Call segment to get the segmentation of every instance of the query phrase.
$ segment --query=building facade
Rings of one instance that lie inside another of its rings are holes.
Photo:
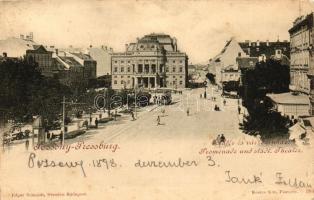
[[[312,66],[314,61],[312,56],[313,36],[312,34],[313,30],[313,12],[311,14],[297,18],[293,23],[292,27],[289,31],[291,43],[291,52],[290,79],[291,80],[290,87],[291,90],[308,94],[310,93],[310,79],[314,79],[314,70]]]
[[[170,88],[174,89],[179,88],[185,88],[187,84],[188,68],[188,58],[186,54],[177,50],[177,42],[175,38],[171,38],[169,35],[163,34],[155,34],[153,33],[138,39],[136,43],[126,44],[126,51],[123,53],[113,53],[111,59],[112,87],[114,89],[141,87],[146,88]]]
[[[228,67],[224,68],[221,72],[221,82],[223,83],[233,81],[239,81],[240,79],[240,70],[237,69],[232,67],[231,65],[230,67]]]
[[[30,49],[26,50],[26,59],[30,62],[35,62],[37,63],[42,75],[46,76],[47,77],[52,77],[53,75],[54,68],[52,60],[53,60],[52,57],[53,52],[49,51],[47,51],[45,47],[41,45],[33,45],[33,48],[35,49]]]
[[[87,87],[92,80],[96,80],[96,70],[97,62],[91,58],[89,54],[78,53],[60,52],[56,48],[56,52],[53,58],[54,73],[54,77],[58,79],[61,83],[68,86],[81,87]]]
[[[233,75],[234,73],[238,74],[239,73],[239,69],[236,62],[236,58],[239,57],[248,57],[248,56],[238,43],[235,38],[232,38],[226,42],[226,44],[220,53],[210,60],[208,67],[208,71],[209,73],[213,73],[215,76],[216,82],[221,88],[223,84],[222,84],[225,78],[224,77],[225,69],[229,68],[229,69],[233,68]]]
[[[89,55],[97,62],[97,77],[98,77],[111,74],[111,54],[113,53],[113,49],[110,47],[104,46],[104,45],[100,47],[94,47],[90,46],[90,47],[88,50]]]
[[[283,55],[289,58],[290,56],[290,42],[286,40],[282,41],[279,41],[279,39],[276,41],[267,41],[269,40],[263,41],[258,41],[260,40],[254,41],[247,40],[244,42],[240,42],[239,44],[245,53],[251,57],[257,57],[259,61],[266,61],[266,59],[269,59],[274,56],[278,57],[279,60]]]

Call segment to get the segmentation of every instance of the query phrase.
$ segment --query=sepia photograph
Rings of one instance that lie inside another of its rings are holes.
[[[314,0],[123,0],[119,1],[107,0],[0,0],[0,196],[0,200],[85,200],[108,199],[145,200],[149,199],[190,200],[314,200]]]

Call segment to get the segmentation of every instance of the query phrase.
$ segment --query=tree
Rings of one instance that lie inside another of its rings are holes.
[[[278,113],[271,110],[272,105],[266,96],[267,93],[281,93],[289,91],[290,76],[289,71],[290,71],[289,66],[280,64],[282,63],[276,60],[270,59],[265,62],[261,62],[257,63],[254,69],[250,69],[245,71],[242,79],[243,83],[242,91],[239,93],[242,95],[244,103],[248,109],[249,115],[244,122],[243,127],[246,133],[254,135],[259,134],[261,135],[262,139],[270,138],[280,136],[286,136],[288,132],[288,128],[289,120]]]
[[[208,80],[209,80],[211,84],[216,84],[215,77],[215,75],[211,73],[207,73],[206,76]]]
[[[0,63],[0,109],[6,109],[7,115],[11,119],[22,122],[31,119],[33,115],[42,115],[49,123],[56,119],[61,111],[61,106],[62,96],[70,93],[69,88],[60,84],[58,80],[51,78],[47,78],[41,75],[41,74],[36,63],[29,61],[24,60],[26,59],[14,60],[9,59]]]

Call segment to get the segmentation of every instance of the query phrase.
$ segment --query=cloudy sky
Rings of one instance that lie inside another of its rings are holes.
[[[277,40],[278,35],[281,40],[289,39],[288,29],[292,26],[294,19],[299,16],[299,0],[201,0],[197,1],[157,0],[126,0],[122,1],[96,0],[83,1],[79,0],[38,0],[0,1],[0,40],[12,36],[17,36],[21,33],[33,32],[36,43],[65,47],[69,45],[78,46],[87,46],[91,44],[95,46],[105,45],[113,47],[114,51],[123,51],[126,43],[133,42],[136,38],[153,32],[158,33],[162,32],[178,38],[179,49],[187,53],[192,63],[204,63],[220,51],[230,37],[235,36],[239,41],[246,40]],[[310,13],[314,8],[314,0],[301,0],[301,14]]]

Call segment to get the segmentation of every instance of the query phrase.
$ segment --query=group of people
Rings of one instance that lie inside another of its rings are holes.
[[[220,110],[219,106],[215,105],[214,110],[216,111],[220,111]]]
[[[225,144],[226,140],[225,136],[224,135],[224,134],[219,135],[221,134],[219,134],[216,139],[213,140],[213,145],[217,145],[218,143],[218,145]]]
[[[83,127],[86,127],[87,131],[89,128],[89,124],[87,120],[86,119],[83,123]],[[99,121],[97,117],[94,122],[95,122],[95,128],[98,128]],[[92,121],[92,118],[90,118],[90,125]]]

